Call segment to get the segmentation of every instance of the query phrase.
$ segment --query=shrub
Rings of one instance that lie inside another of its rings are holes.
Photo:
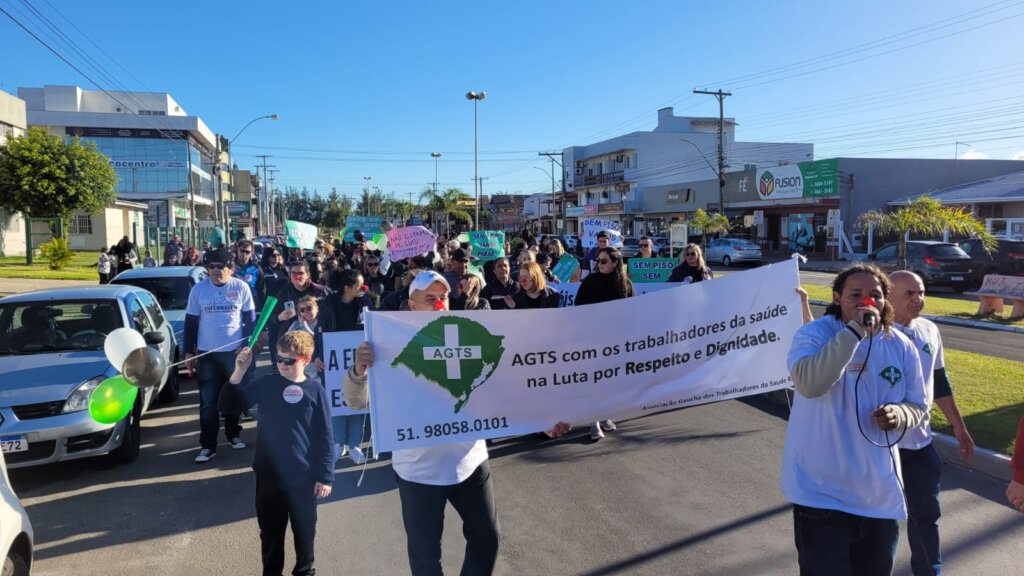
[[[67,238],[54,238],[50,241],[39,246],[40,254],[48,262],[50,270],[63,270],[71,260],[74,254],[68,247],[68,243]]]

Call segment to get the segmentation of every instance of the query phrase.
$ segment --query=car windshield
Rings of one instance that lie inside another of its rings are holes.
[[[98,300],[81,300],[22,302],[0,304],[0,355],[23,355],[78,350],[102,350],[106,334],[123,325],[122,316],[117,301],[112,299]]]
[[[941,258],[968,258],[967,254],[962,249],[955,245],[949,244],[937,244],[929,246],[928,252],[930,256]]]
[[[150,278],[134,278],[118,279],[115,283],[126,284],[142,288],[152,293],[157,299],[164,311],[173,310],[182,310],[186,308],[191,287],[191,281],[186,277],[152,277]]]

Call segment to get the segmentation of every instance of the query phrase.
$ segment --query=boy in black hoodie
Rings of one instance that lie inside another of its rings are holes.
[[[297,559],[293,575],[314,575],[314,542],[317,517],[317,500],[329,496],[334,476],[333,437],[325,389],[316,382],[306,378],[304,371],[313,353],[313,337],[306,332],[292,331],[284,334],[277,342],[277,374],[272,374],[233,389],[243,394],[245,404],[250,407],[258,403],[260,407],[258,441],[253,466],[256,476],[256,510],[260,533],[264,574],[281,574],[284,566],[284,542],[286,527],[291,517]],[[238,354],[230,383],[236,386],[241,383],[252,360],[252,349],[245,347]]]

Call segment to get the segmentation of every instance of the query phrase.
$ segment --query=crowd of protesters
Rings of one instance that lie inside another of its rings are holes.
[[[539,243],[527,232],[504,246],[506,255],[484,263],[474,260],[471,244],[439,236],[434,251],[393,263],[357,230],[350,241],[318,241],[310,252],[265,244],[258,262],[253,241],[241,239],[229,249],[187,250],[175,236],[165,250],[164,265],[206,264],[212,277],[192,290],[186,327],[188,356],[251,333],[255,313],[276,297],[264,342],[272,356],[272,373],[255,386],[249,382],[253,350],[239,345],[199,364],[201,450],[196,463],[208,462],[215,454],[220,410],[230,446],[245,449],[239,413],[255,403],[267,403],[268,429],[295,431],[257,446],[257,504],[265,568],[280,574],[285,526],[290,516],[297,549],[297,573],[312,573],[316,499],[329,495],[334,470],[325,463],[348,458],[357,465],[366,462],[364,415],[331,417],[324,398],[325,333],[363,330],[363,310],[410,311],[553,309],[562,305],[553,268],[568,252],[560,239],[546,237]],[[913,273],[895,274],[891,281],[873,266],[858,265],[838,276],[834,285],[835,301],[822,319],[814,321],[805,291],[800,289],[804,327],[797,335],[788,360],[797,392],[783,458],[782,490],[794,505],[794,529],[801,573],[890,573],[898,534],[896,519],[908,514],[914,573],[938,573],[941,563],[938,540],[938,474],[927,415],[933,401],[957,428],[963,456],[969,458],[974,446],[956,409],[944,368],[937,328],[919,317],[923,304],[923,285]],[[500,537],[485,441],[470,441],[434,447],[396,451],[392,456],[406,530],[408,558],[413,574],[440,574],[441,532],[446,501],[451,503],[462,518],[467,545],[463,573],[488,574],[494,570]],[[622,253],[611,245],[612,235],[602,231],[589,252],[574,245],[575,267],[566,279],[579,283],[574,306],[587,306],[636,296]],[[867,365],[871,352],[858,345],[879,336],[864,385],[876,431],[866,434],[844,390],[855,361]],[[343,379],[345,404],[357,411],[367,406],[367,371],[374,359],[372,346],[364,342]],[[668,282],[687,284],[715,279],[697,243],[684,246]],[[821,437],[870,463],[873,472],[855,486],[829,471],[842,468],[841,455],[819,447]],[[99,257],[101,281],[134,264],[122,244]],[[618,427],[611,419],[590,423],[590,437],[596,442]],[[245,390],[245,400],[226,403],[221,392],[228,382]],[[301,402],[303,417],[292,423],[282,416],[284,403]],[[657,252],[652,238],[641,237],[636,258],[652,258]],[[1024,510],[1024,489],[1015,481],[1006,494],[1014,506]],[[886,381],[882,364],[898,366],[904,376],[898,387]],[[905,441],[891,441],[887,432],[900,426],[918,431]],[[560,421],[542,435],[556,439],[569,431],[569,424]],[[215,314],[230,315],[230,319],[204,319],[204,303]],[[224,294],[235,295],[237,306],[224,306]],[[275,460],[275,450],[287,456],[285,466]],[[902,456],[904,485],[897,482]],[[855,559],[841,550],[860,549]],[[928,352],[928,363],[914,348]]]

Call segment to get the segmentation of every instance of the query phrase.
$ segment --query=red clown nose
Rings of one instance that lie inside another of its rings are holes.
[[[863,307],[875,307],[877,304],[874,298],[870,296],[866,296],[861,300],[859,305]]]
[[[445,309],[445,304],[444,300],[438,299],[439,300],[435,300],[433,307],[435,311],[441,311]]]

